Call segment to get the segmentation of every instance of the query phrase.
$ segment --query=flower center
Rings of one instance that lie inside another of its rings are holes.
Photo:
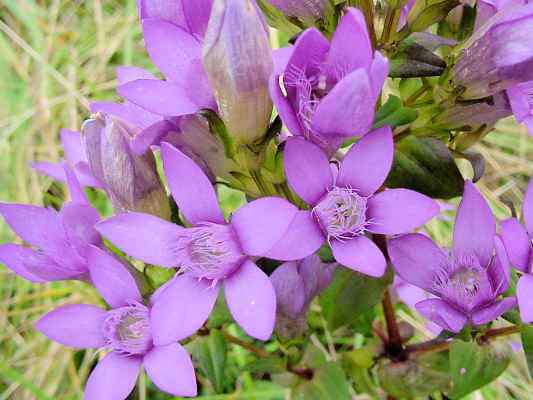
[[[114,309],[109,311],[103,325],[103,333],[108,347],[117,352],[126,355],[141,355],[146,353],[152,346],[152,338],[149,319],[149,309],[140,303],[133,303],[130,305]]]
[[[363,234],[365,230],[366,221],[366,198],[359,196],[354,189],[334,187],[320,202],[312,211],[319,222],[328,239],[343,240],[347,240]]]
[[[178,241],[178,254],[181,270],[187,272],[200,279],[207,279],[216,281],[225,278],[237,269],[245,257],[230,225],[223,225],[207,223],[200,226],[194,227],[187,230],[184,236],[181,236]]]

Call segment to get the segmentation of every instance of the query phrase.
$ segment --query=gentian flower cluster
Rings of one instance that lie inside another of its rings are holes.
[[[329,347],[327,361],[333,369],[336,350],[349,352],[342,365],[354,362],[370,382],[371,368],[417,362],[412,353],[431,350],[435,342],[407,345],[399,330],[389,289],[424,319],[437,338],[438,351],[447,350],[457,335],[477,346],[503,334],[490,328],[501,317],[515,324],[503,331],[515,333],[533,321],[533,182],[527,190],[522,210],[525,227],[514,216],[498,223],[487,201],[472,181],[463,177],[453,157],[471,160],[478,179],[481,156],[468,149],[492,130],[497,121],[512,114],[533,132],[533,5],[518,1],[477,1],[477,17],[468,36],[439,37],[426,30],[449,17],[450,8],[428,9],[425,2],[389,2],[383,19],[371,0],[359,10],[342,1],[254,0],[138,0],[138,9],[147,55],[163,77],[132,65],[117,69],[119,103],[95,101],[80,132],[61,130],[64,158],[60,163],[39,162],[32,165],[38,172],[68,184],[70,199],[58,209],[1,202],[0,215],[23,243],[0,244],[0,261],[20,277],[38,284],[61,280],[79,280],[94,287],[103,300],[100,304],[67,304],[49,312],[36,321],[35,328],[51,340],[76,349],[96,349],[101,356],[86,382],[86,400],[124,400],[133,392],[142,367],[156,388],[171,395],[193,397],[208,390],[209,369],[189,354],[204,337],[218,330],[222,338],[276,364],[296,376],[295,392],[323,376],[323,366],[307,368],[304,346]],[[423,228],[441,212],[441,201],[460,196],[450,249],[439,246]],[[296,35],[283,47],[273,50],[269,24]],[[113,215],[102,215],[86,194],[101,191],[113,207]],[[226,190],[240,191],[241,204],[231,208],[222,201]],[[231,318],[218,325],[212,323],[216,309],[223,308]],[[403,397],[386,380],[382,385],[392,398]],[[154,269],[165,272],[158,282],[149,274]],[[367,340],[376,333],[382,344]],[[262,377],[270,380],[274,371],[266,371]],[[451,384],[430,392],[450,390]]]

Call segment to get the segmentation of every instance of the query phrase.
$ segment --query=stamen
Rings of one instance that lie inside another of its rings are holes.
[[[334,187],[312,211],[314,215],[327,235],[329,241],[333,239],[342,241],[351,239],[364,233],[368,222],[366,218],[366,198],[361,197],[354,189]]]
[[[139,355],[144,354],[153,346],[149,318],[149,312],[148,308],[141,304],[135,302],[130,305],[111,310],[107,314],[107,316],[103,324],[103,333],[106,340],[107,347],[119,353],[126,355]]]

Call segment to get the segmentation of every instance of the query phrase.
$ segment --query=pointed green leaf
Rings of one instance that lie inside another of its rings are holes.
[[[222,393],[225,385],[225,371],[227,355],[227,344],[222,334],[217,330],[212,330],[209,336],[199,338],[193,343],[192,350],[192,354],[201,370],[213,386],[214,390],[218,393]]]
[[[314,372],[313,380],[305,381],[295,388],[292,399],[297,400],[347,400],[351,399],[348,382],[341,368],[334,363],[328,362]]]

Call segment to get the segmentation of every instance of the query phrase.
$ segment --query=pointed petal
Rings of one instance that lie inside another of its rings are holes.
[[[158,18],[166,20],[180,26],[187,28],[187,25],[183,9],[183,0],[138,0],[138,10],[141,21],[150,18]]]
[[[426,318],[448,331],[456,333],[460,332],[467,322],[467,317],[463,314],[456,310],[441,299],[428,299],[416,304],[416,310]]]
[[[206,31],[212,8],[213,0],[196,0],[194,1],[186,1],[182,2],[183,6],[184,15],[187,22],[188,27],[191,32],[199,37],[204,37]]]
[[[380,52],[376,51],[374,53],[374,59],[371,66],[370,71],[370,79],[374,98],[377,98],[383,87],[385,81],[389,73],[389,64],[388,59],[383,56]]]
[[[480,325],[488,323],[496,319],[517,305],[517,300],[513,297],[507,297],[500,301],[495,302],[491,305],[474,312],[471,318],[474,325]]]
[[[385,126],[366,135],[354,145],[343,158],[339,172],[336,185],[340,187],[349,187],[355,189],[362,196],[369,196],[377,191],[383,184],[388,175],[392,165],[394,149],[391,127]]]
[[[321,100],[314,113],[312,119],[312,125],[315,130],[325,135],[335,135],[347,137],[360,136],[364,135],[371,128],[374,117],[374,103],[372,94],[371,85],[367,72],[363,69],[358,69],[346,76]]]
[[[217,298],[219,290],[219,285],[212,286],[212,282],[198,279],[185,275],[180,275],[175,278],[163,291],[159,293],[153,303],[150,316],[152,329],[152,334],[155,346],[166,345],[175,341],[182,340],[192,335],[203,326],[213,308]]]
[[[93,305],[81,304],[75,305],[66,305],[58,308],[50,312],[41,318],[35,325],[36,329],[38,330],[50,339],[66,346],[77,348],[99,348],[105,346],[105,340],[102,333],[102,325],[107,313],[102,309]]]
[[[525,323],[533,323],[533,296],[531,295],[533,292],[533,275],[525,274],[519,280],[517,284],[516,293],[518,301],[521,319]]]
[[[409,234],[388,240],[388,252],[394,268],[397,273],[403,280],[420,288],[430,291],[433,285],[435,273],[447,260],[446,254],[427,236],[420,234]]]
[[[175,396],[182,396],[193,397],[197,395],[197,387],[195,373],[192,361],[186,350],[178,343],[173,343],[165,346],[155,346],[149,353],[145,355],[143,360],[146,371],[155,385],[161,390]]]
[[[531,241],[526,231],[520,223],[514,217],[500,222],[500,233],[512,265],[516,268],[523,272],[528,272],[530,255],[532,248]]]
[[[47,280],[35,274],[27,265],[29,260],[38,258],[38,254],[31,249],[20,245],[12,244],[4,244],[0,246],[0,263],[3,263],[8,268],[21,277],[29,281],[37,283],[47,282]],[[49,260],[51,264],[56,264],[51,260]]]
[[[285,171],[288,183],[295,192],[307,203],[312,206],[316,205],[326,194],[333,184],[333,178],[327,156],[318,146],[302,138],[289,138],[286,143],[284,157]]]
[[[348,73],[360,68],[368,69],[372,60],[372,48],[364,16],[358,9],[353,8],[349,8],[347,13],[341,19],[337,27],[333,36],[327,60],[328,65],[342,67],[343,73]]]
[[[66,162],[63,162],[63,167],[67,184],[72,202],[77,204],[88,205],[89,203],[85,193],[75,172]]]
[[[477,256],[482,266],[487,266],[492,256],[494,247],[494,238],[496,230],[494,217],[490,208],[486,201],[471,181],[465,182],[464,194],[458,209],[455,224],[453,236],[453,251],[455,255],[468,254]]]
[[[62,129],[60,133],[61,142],[63,147],[66,159],[73,165],[75,165],[80,162],[87,161],[87,159],[83,145],[81,136],[80,132],[73,131],[65,129]]]
[[[373,233],[388,234],[397,234],[406,233],[425,224],[432,218],[439,213],[440,208],[437,202],[426,196],[414,191],[406,189],[388,189],[371,197],[367,203],[367,218],[370,224],[367,229]]]
[[[38,172],[42,174],[46,175],[56,180],[64,182],[66,180],[65,176],[65,172],[61,164],[56,163],[44,162],[38,162],[32,164],[32,168]]]
[[[275,197],[264,197],[247,204],[234,213],[231,219],[231,224],[238,237],[242,248],[245,254],[252,256],[261,256],[270,250],[286,233],[298,210],[295,206],[283,199]]]
[[[128,271],[126,266],[114,256],[92,245],[88,254],[88,258],[91,281],[105,301],[113,308],[125,306],[133,302],[137,302],[142,303],[142,298],[133,275]]]
[[[233,317],[239,326],[249,335],[260,340],[268,340],[271,336],[274,328],[276,308],[276,298],[274,289],[270,280],[266,274],[250,260],[247,260],[233,275],[224,281],[225,298],[229,309]]]
[[[149,80],[139,79],[141,80],[132,81],[117,87],[117,91],[120,96],[140,107],[158,115],[169,116],[177,116],[190,114],[194,114],[200,109],[199,105],[191,101],[186,90],[181,86],[177,84],[169,82],[157,80]]]
[[[96,229],[113,243],[129,255],[133,257],[151,264],[163,266],[169,268],[177,266],[178,262],[174,250],[175,242],[184,228],[151,215],[139,213],[129,212],[115,216],[97,224]]]
[[[533,179],[531,179],[528,185],[528,187],[524,197],[523,204],[522,212],[525,225],[530,236],[533,238]]]
[[[324,242],[325,238],[320,228],[313,218],[311,212],[307,211],[298,211],[286,233],[264,256],[276,260],[288,261],[299,260],[312,254],[319,249]]]
[[[150,149],[151,146],[156,145],[160,145],[161,140],[167,135],[172,132],[178,132],[178,128],[171,122],[167,120],[162,120],[146,128],[134,137],[131,143],[131,148],[134,153],[138,155],[142,155],[143,154]]]
[[[179,150],[167,143],[161,144],[161,155],[165,172],[172,195],[181,211],[189,222],[193,225],[202,222],[224,223],[224,218],[220,209],[215,191],[211,183],[202,170],[197,164]]]
[[[192,62],[200,62],[201,54],[201,48],[200,44],[190,33],[179,27],[169,22],[159,19],[144,19],[142,23],[143,30],[146,47],[151,60],[170,82],[171,81],[182,83],[187,76],[187,72]]]
[[[345,266],[355,271],[374,277],[380,277],[385,273],[386,267],[386,261],[384,256],[381,251],[371,240],[364,236],[360,236],[353,239],[343,242],[337,240],[331,241],[331,248],[336,261]]]
[[[150,72],[144,69],[139,67],[129,66],[121,66],[116,69],[117,78],[119,85],[132,81],[139,79],[151,79],[156,80],[157,78]]]
[[[142,361],[142,357],[133,357],[123,356],[114,352],[109,352],[97,365],[89,377],[85,389],[84,400],[125,400],[134,388],[139,374]]]
[[[162,117],[143,108],[131,103],[127,103],[121,104],[109,102],[94,102],[90,105],[92,113],[102,112],[119,118],[132,125],[141,129],[143,129],[161,120]],[[132,82],[137,82],[142,80],[129,81]]]

